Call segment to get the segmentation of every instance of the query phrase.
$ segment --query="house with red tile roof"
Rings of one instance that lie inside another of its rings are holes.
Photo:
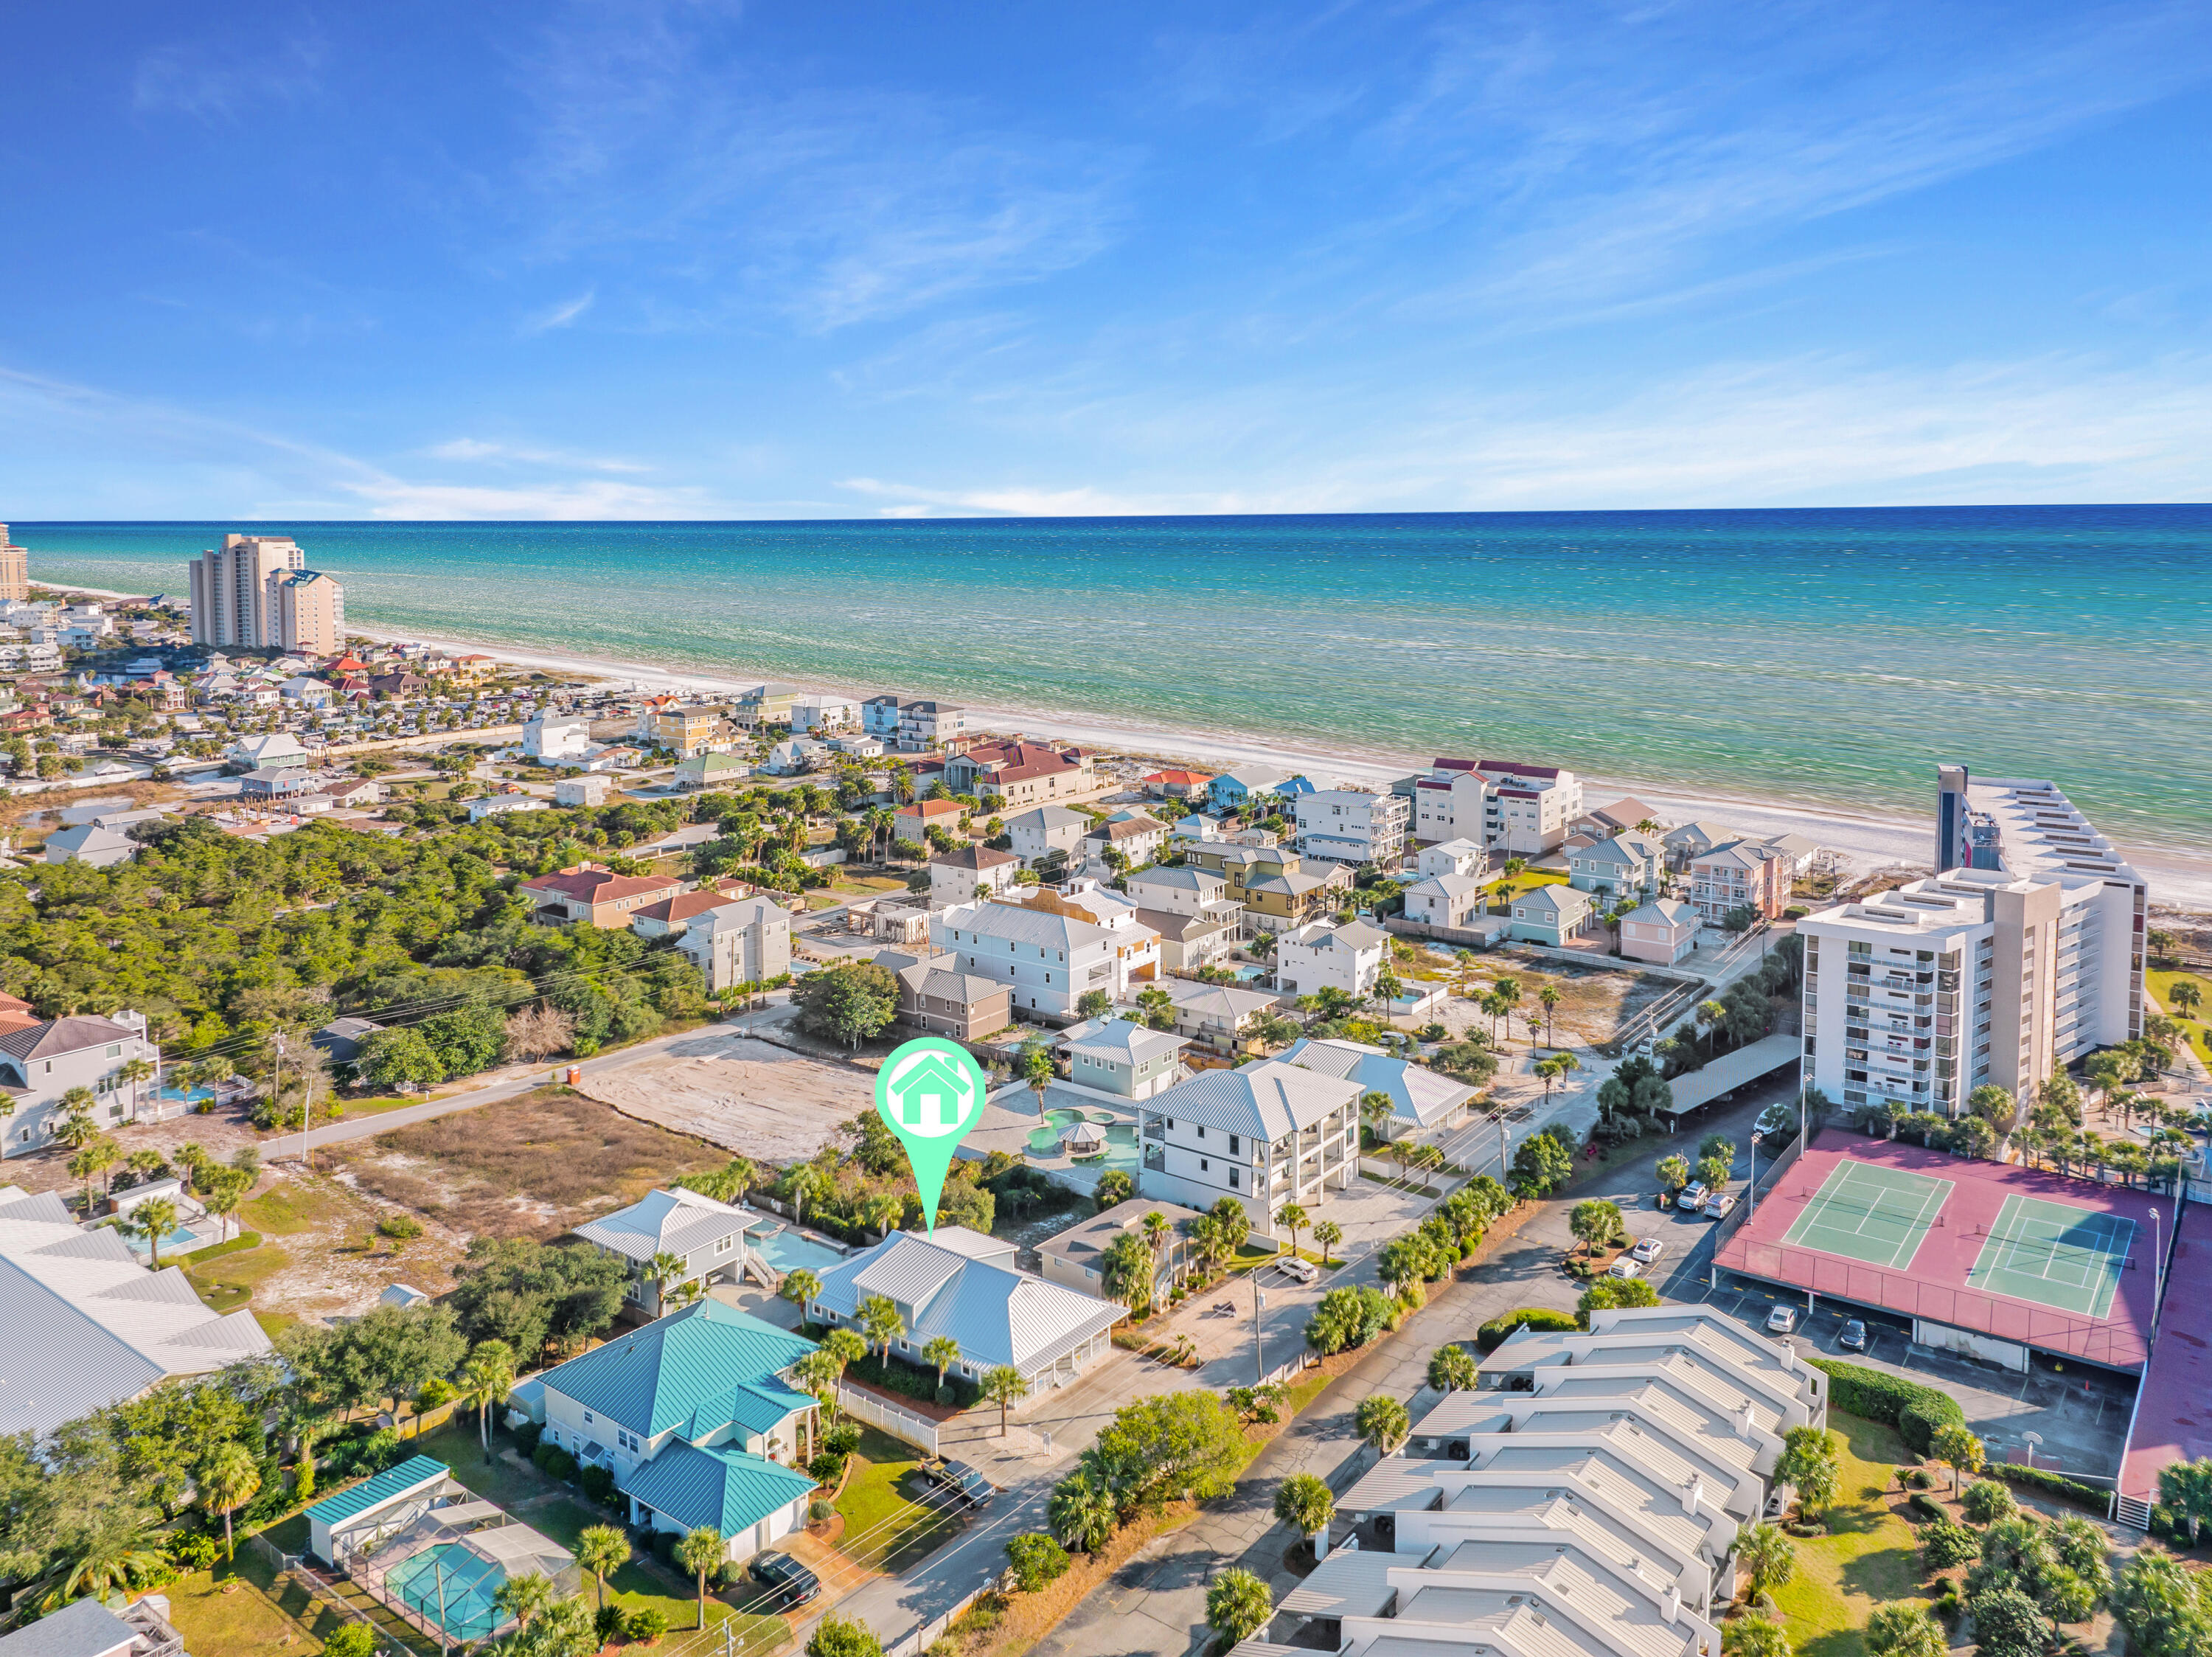
[[[620,876],[596,865],[585,864],[523,882],[519,889],[532,899],[541,917],[554,917],[568,922],[583,921],[608,930],[629,927],[633,914],[683,892],[682,880],[665,875]]]
[[[1187,801],[1199,800],[1206,795],[1214,778],[1213,774],[1186,770],[1166,770],[1146,776],[1142,781],[1147,790],[1158,797]]]

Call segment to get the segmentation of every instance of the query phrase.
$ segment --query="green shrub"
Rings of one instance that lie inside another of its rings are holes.
[[[512,1435],[517,1449],[525,1458],[533,1458],[543,1437],[543,1428],[535,1422],[526,1422],[513,1429]]]
[[[812,1458],[806,1466],[807,1475],[813,1478],[817,1485],[825,1488],[835,1486],[842,1474],[848,1459],[847,1455],[825,1449]]]
[[[1943,1392],[1881,1372],[1844,1362],[1814,1359],[1810,1361],[1831,1378],[1830,1405],[1867,1419],[1896,1426],[1908,1447],[1919,1455],[1928,1454],[1935,1429],[1943,1425],[1965,1425],[1964,1413],[1957,1401]]]
[[[1924,1567],[1933,1573],[1978,1558],[1981,1550],[1979,1539],[1971,1528],[1943,1518],[1929,1521],[1918,1533],[1920,1554]]]
[[[1578,1330],[1579,1324],[1574,1313],[1540,1307],[1523,1307],[1503,1314],[1479,1326],[1476,1342],[1479,1351],[1487,1354],[1492,1351],[1512,1333],[1522,1328],[1532,1328],[1542,1331]]]
[[[379,1221],[376,1228],[380,1234],[389,1239],[405,1240],[421,1237],[424,1229],[421,1221],[413,1216],[403,1214],[386,1216]]]
[[[594,1630],[602,1648],[620,1642],[625,1636],[628,1622],[623,1608],[618,1604],[599,1605],[594,1615]]]
[[[550,1443],[540,1443],[532,1458],[534,1465],[549,1477],[565,1483],[576,1473],[577,1464],[574,1456],[556,1445]]]
[[[358,1623],[346,1623],[331,1631],[324,1642],[325,1657],[374,1657],[377,1643],[374,1631],[368,1624]]]
[[[2009,1489],[1997,1480],[1984,1477],[1977,1479],[1967,1486],[1961,1496],[1961,1508],[1966,1519],[1974,1523],[1985,1526],[2017,1513],[2018,1506]]]
[[[667,1625],[665,1615],[655,1607],[645,1607],[628,1613],[623,1630],[626,1639],[632,1642],[649,1645],[658,1641],[666,1631]]]
[[[817,1496],[810,1502],[808,1514],[809,1521],[817,1523],[825,1523],[834,1516],[836,1510],[833,1505],[828,1499]]]
[[[617,1498],[614,1476],[609,1469],[598,1464],[583,1467],[580,1475],[580,1483],[584,1494],[592,1500],[603,1505],[613,1505]]]
[[[1023,1533],[1012,1538],[1007,1544],[1007,1552],[1014,1571],[1018,1586],[1023,1592],[1037,1592],[1068,1570],[1071,1559],[1064,1548],[1050,1536],[1040,1533]]]
[[[168,1540],[166,1550],[170,1558],[185,1570],[210,1569],[222,1552],[222,1544],[213,1535],[193,1532],[177,1534]]]
[[[1924,1493],[1916,1493],[1908,1500],[1908,1512],[1916,1523],[1947,1520],[1948,1516],[1945,1508],[1937,1502]]]
[[[2011,1484],[2024,1486],[2079,1503],[2101,1514],[2110,1503],[2108,1493],[2049,1470],[2007,1462],[1990,1464],[1986,1472]]]
[[[858,1425],[847,1421],[822,1434],[821,1445],[825,1451],[842,1455],[848,1455],[858,1451],[861,1441],[861,1431]]]

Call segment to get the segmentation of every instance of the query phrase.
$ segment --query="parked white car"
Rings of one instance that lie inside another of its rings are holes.
[[[1624,1255],[1613,1260],[1608,1274],[1614,1278],[1633,1279],[1642,1276],[1644,1266],[1631,1256]]]
[[[1728,1216],[1739,1200],[1735,1194],[1719,1191],[1709,1197],[1703,1206],[1708,1216],[1717,1220]]]
[[[1666,1246],[1663,1239],[1651,1238],[1638,1240],[1630,1252],[1630,1258],[1640,1264],[1647,1265],[1657,1260],[1664,1252]]]
[[[1278,1264],[1285,1275],[1301,1283],[1311,1283],[1318,1277],[1319,1269],[1311,1263],[1297,1257],[1285,1255],[1279,1259]]]

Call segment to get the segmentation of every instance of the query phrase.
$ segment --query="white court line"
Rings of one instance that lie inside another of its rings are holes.
[[[1925,1234],[1923,1224],[1928,1213],[1928,1197],[1923,1197],[1921,1206],[1916,1212],[1912,1228],[1899,1242],[1898,1246],[1902,1248],[1908,1240],[1914,1246],[1912,1252],[1917,1252],[1917,1245]],[[1953,1188],[1953,1183],[1923,1176],[1918,1177],[1930,1179],[1929,1197],[1932,1197],[1939,1209]],[[1890,1264],[1893,1267],[1902,1264],[1893,1254]]]

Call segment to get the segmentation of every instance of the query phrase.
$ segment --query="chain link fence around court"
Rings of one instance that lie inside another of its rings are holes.
[[[1948,1285],[1778,1242],[1746,1241],[1740,1237],[1730,1240],[1717,1264],[1746,1276],[1985,1335],[2121,1369],[2138,1369],[2148,1356],[2148,1342],[2130,1318],[2102,1321],[1963,1288]]]

